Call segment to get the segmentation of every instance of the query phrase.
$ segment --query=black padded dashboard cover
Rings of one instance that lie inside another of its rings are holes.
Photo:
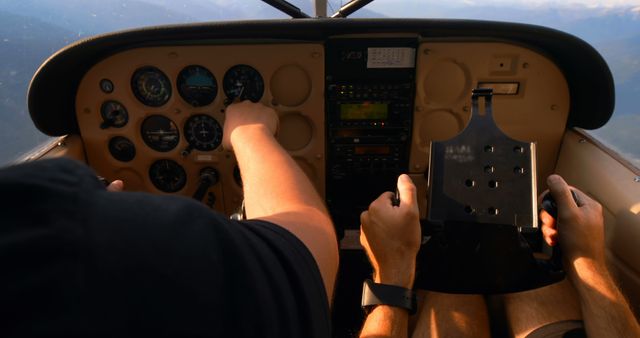
[[[222,44],[226,42],[265,43],[308,42],[323,42],[331,37],[349,34],[406,33],[416,34],[426,39],[450,39],[458,41],[503,41],[523,45],[546,55],[555,62],[564,74],[568,82],[571,100],[567,127],[578,127],[586,129],[596,129],[604,125],[612,115],[615,101],[613,77],[605,61],[595,49],[579,38],[556,30],[534,25],[472,20],[409,19],[286,19],[274,20],[219,22],[151,27],[105,34],[79,41],[60,50],[46,61],[36,72],[29,87],[28,98],[29,112],[36,127],[45,134],[55,136],[79,133],[75,109],[75,93],[84,74],[95,64],[106,57],[119,51],[146,46],[206,44]]]

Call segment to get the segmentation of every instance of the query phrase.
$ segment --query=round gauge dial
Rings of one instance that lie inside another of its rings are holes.
[[[185,123],[184,132],[187,142],[194,148],[201,151],[209,151],[213,150],[219,146],[222,140],[223,132],[222,128],[218,122],[213,118],[207,115],[199,114],[190,117]]]
[[[179,132],[175,123],[168,118],[160,115],[152,115],[144,120],[141,129],[141,134],[144,141],[150,148],[162,152],[166,152],[175,148],[179,142]]]
[[[171,84],[169,79],[163,72],[156,68],[148,66],[136,70],[131,80],[133,93],[139,101],[148,106],[157,107],[164,105],[168,101],[171,96]]]
[[[171,193],[181,190],[186,184],[187,177],[184,168],[176,162],[172,160],[165,159],[163,160],[158,160],[151,165],[149,172],[150,178],[154,186],[158,189],[164,192]]]
[[[124,162],[129,162],[135,157],[136,153],[135,145],[128,139],[124,137],[120,136],[116,136],[111,139],[108,146],[110,152],[113,157],[118,160]]]
[[[112,127],[120,128],[127,124],[128,120],[128,113],[125,107],[120,103],[116,101],[107,101],[102,104],[100,111],[103,121],[100,127],[104,129]]]
[[[259,72],[251,66],[245,65],[236,65],[228,70],[225,75],[223,81],[223,88],[228,99],[232,101],[237,98],[241,100],[247,99],[257,103],[262,96],[264,91],[264,84],[263,79]]]
[[[178,91],[180,95],[186,102],[195,107],[199,107],[208,105],[213,102],[217,94],[217,83],[215,78],[211,72],[202,66],[192,65],[185,68],[179,73],[177,83]]]

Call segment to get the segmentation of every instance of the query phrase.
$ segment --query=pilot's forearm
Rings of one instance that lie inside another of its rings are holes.
[[[304,173],[290,156],[278,143],[269,129],[262,125],[254,124],[235,128],[231,136],[231,140],[242,174],[246,213],[249,219],[259,218],[279,225],[291,232],[304,243],[314,257],[322,275],[328,299],[331,299],[338,266],[338,249],[333,224],[321,199],[309,180]]]
[[[380,305],[375,307],[367,317],[360,335],[360,338],[375,338],[390,337],[399,338],[408,336],[408,312],[404,309],[384,305]]]
[[[260,125],[247,125],[235,129],[230,139],[241,170],[244,190],[247,216],[252,219],[289,211],[293,207],[312,207],[326,214],[326,209],[315,189],[304,173],[286,151],[281,147],[268,129]]]
[[[374,338],[391,337],[395,338],[408,337],[408,321],[409,315],[406,309],[384,305],[378,305],[369,313],[366,319],[359,338]],[[396,264],[381,267],[380,271],[375,272],[373,278],[376,283],[391,285],[411,289],[414,283],[415,269],[415,259],[408,257],[406,259],[402,259]],[[382,271],[386,272],[381,274]]]
[[[568,274],[574,284],[579,295],[585,328],[589,337],[640,337],[640,328],[626,300],[619,290],[610,276],[604,264],[585,258],[577,258],[568,270]]]

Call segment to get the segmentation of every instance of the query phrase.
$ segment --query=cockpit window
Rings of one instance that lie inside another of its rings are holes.
[[[619,153],[636,166],[640,168],[640,122],[640,109],[637,101],[640,96],[640,0],[575,0],[571,1],[553,0],[530,0],[526,1],[496,0],[479,1],[471,0],[437,1],[428,0],[390,1],[374,1],[367,9],[394,17],[434,17],[488,20],[517,22],[540,25],[557,29],[574,35],[586,41],[599,51],[611,69],[614,78],[616,93],[615,111],[610,121],[603,128],[588,132]]]
[[[557,29],[574,35],[586,41],[599,51],[611,69],[614,78],[616,93],[615,113],[604,127],[588,132],[619,153],[636,166],[640,168],[640,118],[640,107],[637,102],[640,97],[640,0],[574,0],[570,1],[554,0],[488,0],[484,1],[466,0],[438,1],[434,0],[379,0],[370,4],[365,9],[391,17],[432,18],[458,18],[516,22],[539,25]]]
[[[178,1],[166,0],[0,0],[0,145],[0,166],[17,160],[41,145],[51,142],[51,138],[41,133],[34,127],[29,115],[26,99],[27,88],[33,75],[43,61],[59,49],[75,41],[99,34],[119,30],[154,25],[226,20],[282,18],[287,16],[261,1],[191,0]],[[306,10],[311,11],[311,4],[301,0]],[[58,81],[66,81],[62,78]]]
[[[15,161],[41,144],[50,142],[50,138],[36,130],[30,119],[26,103],[26,94],[29,81],[40,64],[55,51],[74,41],[105,32],[152,25],[229,20],[286,18],[287,16],[259,0],[65,0],[0,0],[0,108],[0,165]],[[606,127],[590,132],[640,167],[640,112],[636,100],[640,95],[640,0],[529,0],[525,1],[505,0],[377,0],[355,13],[351,17],[449,18],[508,21],[542,25],[558,29],[580,37],[592,45],[603,55],[613,72],[616,89],[616,111]],[[310,15],[315,14],[312,0],[290,0],[291,3]],[[348,0],[328,0],[327,12],[330,16]]]

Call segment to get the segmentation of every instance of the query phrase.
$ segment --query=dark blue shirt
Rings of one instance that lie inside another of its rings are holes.
[[[261,221],[237,222],[217,214],[192,199],[175,196],[159,196],[142,193],[108,193],[91,170],[79,162],[65,159],[39,161],[0,170],[0,336],[114,336],[305,337],[329,337],[330,333],[328,302],[320,273],[311,253],[294,235],[277,225]]]

